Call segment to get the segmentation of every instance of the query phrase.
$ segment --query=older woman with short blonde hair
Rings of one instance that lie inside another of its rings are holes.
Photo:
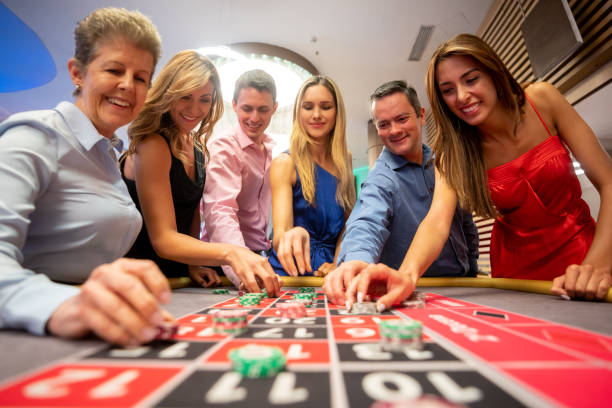
[[[114,132],[134,119],[143,106],[161,47],[159,35],[151,21],[140,13],[116,8],[106,8],[94,11],[79,23],[75,31],[75,54],[67,64],[75,89],[75,102],[61,102],[55,109],[20,113],[12,116],[0,125],[0,308],[0,328],[24,329],[37,334],[49,333],[63,337],[81,337],[91,332],[108,341],[123,345],[133,345],[152,340],[166,313],[159,305],[170,300],[170,287],[153,262],[120,259],[132,245],[143,223],[121,178],[114,151],[119,142]],[[81,288],[64,283],[83,284]]]

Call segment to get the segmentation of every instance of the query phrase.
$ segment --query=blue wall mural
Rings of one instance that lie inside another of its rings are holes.
[[[45,45],[34,31],[0,1],[0,92],[6,93],[34,88],[46,84],[55,78],[57,71],[54,61]]]

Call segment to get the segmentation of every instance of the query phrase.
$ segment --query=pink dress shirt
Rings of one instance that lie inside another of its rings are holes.
[[[205,225],[202,236],[204,241],[233,244],[258,251],[270,249],[270,243],[267,237],[267,228],[271,209],[270,170],[274,141],[267,134],[263,135],[264,151],[242,131],[238,125],[211,139],[207,146],[210,153],[210,161],[206,168],[206,180],[203,197],[204,204],[203,209]],[[238,287],[241,281],[230,266],[222,266],[226,276]]]

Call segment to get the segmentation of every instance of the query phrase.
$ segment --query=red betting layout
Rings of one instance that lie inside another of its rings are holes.
[[[502,407],[571,407],[575,406],[608,407],[612,394],[612,337],[602,335],[429,293],[425,308],[387,311],[379,315],[353,315],[327,302],[320,291],[304,318],[285,318],[278,313],[277,304],[291,299],[295,291],[285,291],[279,299],[265,299],[257,306],[241,306],[235,298],[180,318],[178,332],[171,340],[157,341],[141,347],[123,349],[106,346],[91,354],[62,361],[0,384],[0,406],[72,407],[93,406],[131,407],[136,406],[179,407],[205,406],[216,407],[371,407],[385,401],[427,400],[430,406]],[[271,378],[245,378],[230,369],[229,350],[252,343],[277,346],[285,352],[288,369]],[[422,350],[385,351],[379,344],[378,320],[399,318],[420,320],[424,326],[424,346]],[[234,336],[213,333],[211,313],[220,308],[249,310],[248,331]]]

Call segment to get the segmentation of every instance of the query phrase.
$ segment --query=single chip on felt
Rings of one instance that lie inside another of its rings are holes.
[[[164,324],[157,326],[157,334],[155,339],[162,340],[168,340],[174,337],[178,332],[179,327],[178,323],[164,323]]]
[[[375,302],[363,302],[359,303],[354,303],[351,308],[349,312],[353,314],[363,315],[380,314],[377,309],[376,304]]]

